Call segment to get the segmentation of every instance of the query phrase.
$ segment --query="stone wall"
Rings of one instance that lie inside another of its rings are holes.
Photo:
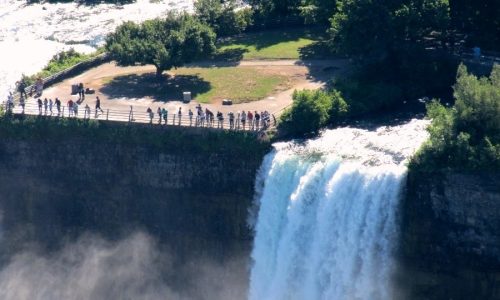
[[[408,177],[407,195],[402,208],[402,227],[401,260],[403,267],[400,273],[401,287],[407,298],[414,299],[500,299],[500,173],[465,173],[445,172],[432,174],[413,172]]]

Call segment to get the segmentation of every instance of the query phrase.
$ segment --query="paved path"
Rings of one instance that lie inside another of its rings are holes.
[[[214,112],[219,111],[224,113],[242,111],[262,111],[266,110],[277,116],[292,103],[292,92],[297,89],[317,89],[323,87],[326,81],[344,71],[347,65],[346,60],[314,60],[308,61],[286,60],[254,60],[235,63],[218,63],[206,62],[187,65],[193,67],[219,67],[229,65],[240,67],[278,68],[285,73],[294,77],[293,86],[289,89],[274,94],[262,100],[225,106],[220,103],[202,104],[202,108],[207,108]],[[110,100],[106,94],[101,92],[99,86],[95,95],[87,95],[80,108],[82,112],[84,107],[87,103],[93,110],[95,103],[95,96],[99,95],[104,109],[115,112],[115,120],[128,121],[128,113],[132,104],[137,119],[147,121],[146,108],[151,107],[155,112],[158,107],[164,107],[170,112],[178,111],[179,107],[187,114],[188,109],[195,111],[195,106],[199,104],[194,100],[187,104],[177,101],[159,102],[149,98],[114,98]],[[114,63],[106,63],[44,90],[42,97],[53,98],[58,97],[65,104],[69,99],[78,100],[78,95],[70,96],[71,84],[82,82],[95,82],[107,78],[123,75],[151,72],[155,70],[153,66],[117,67]],[[34,109],[34,113],[38,114],[38,110],[35,104],[35,99],[31,98],[28,101],[28,106]],[[91,84],[87,86],[93,87]]]

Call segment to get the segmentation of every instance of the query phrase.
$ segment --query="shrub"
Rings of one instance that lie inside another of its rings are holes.
[[[347,105],[338,91],[329,92],[318,90],[304,90],[302,91],[295,91],[293,95],[293,103],[291,107],[282,114],[279,128],[285,135],[294,136],[305,136],[318,133],[319,129],[338,118],[342,117],[347,111]]]

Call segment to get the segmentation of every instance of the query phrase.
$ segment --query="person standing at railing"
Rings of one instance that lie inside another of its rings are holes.
[[[74,102],[70,99],[67,103],[68,111],[68,115],[70,118],[73,114],[73,106]]]
[[[84,110],[84,119],[90,119],[91,110],[89,105],[87,104],[86,103]]]
[[[74,102],[73,106],[74,116],[77,117],[78,117],[78,109],[79,107],[78,102]]]
[[[156,112],[157,112],[159,120],[158,119],[158,124],[162,125],[161,124],[162,118],[161,108],[159,107],[158,107]]]
[[[95,118],[97,118],[98,114],[98,110],[100,110],[102,114],[103,112],[103,111],[101,107],[101,102],[99,97],[97,95],[96,97],[95,112]]]
[[[50,115],[54,114],[53,113],[53,100],[51,99],[49,99],[49,107]]]
[[[260,113],[259,115],[258,111],[254,111],[254,115],[255,121],[254,120],[255,125],[255,129],[258,130],[259,130],[260,122]]]
[[[229,112],[228,115],[229,121],[229,125],[230,129],[234,129],[234,114],[233,112]]]
[[[168,111],[164,108],[162,108],[161,113],[162,118],[163,116],[164,124],[167,125],[168,125]]]
[[[43,105],[41,98],[38,98],[37,102],[39,111],[39,115],[43,114],[42,113],[42,103]]]
[[[182,109],[183,108],[179,107],[178,114],[178,124],[180,127],[181,123],[182,113]]]
[[[133,122],[135,120],[134,118],[133,111],[133,107],[134,106],[130,105],[130,108],[128,120],[129,122]]]
[[[57,116],[60,116],[61,108],[61,102],[56,96],[55,101],[55,103],[57,111]]]
[[[48,99],[46,98],[45,97],[43,102],[44,106],[44,114],[47,115],[48,107]]]
[[[149,106],[146,111],[150,120],[150,122],[148,123],[152,124],[152,121],[154,117],[154,114],[151,108]]]
[[[249,128],[249,129],[254,130],[254,126],[253,119],[254,117],[251,111],[248,111],[247,113],[247,117]]]
[[[223,124],[224,118],[222,112],[218,111],[217,112],[217,119],[218,121],[217,128],[219,128],[223,129]]]
[[[244,131],[245,129],[246,119],[247,115],[246,115],[245,111],[242,111],[241,116],[241,122],[243,129]]]
[[[191,109],[190,108],[188,112],[190,124],[189,126],[192,126],[192,123],[193,113]]]

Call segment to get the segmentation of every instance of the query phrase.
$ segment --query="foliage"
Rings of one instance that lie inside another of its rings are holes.
[[[264,28],[281,27],[285,25],[296,24],[296,25],[303,24],[303,20],[300,14],[300,10],[299,8],[302,3],[302,0],[249,0],[248,2],[254,11],[254,27],[259,28]]]
[[[428,117],[433,120],[428,129],[430,136],[428,141],[417,154],[411,164],[412,168],[431,170],[444,168],[461,169],[485,169],[500,170],[500,65],[495,65],[491,74],[490,78],[479,78],[468,73],[466,67],[462,65],[458,68],[457,81],[454,87],[455,105],[451,108],[447,108],[435,101],[428,105]]]
[[[93,58],[102,53],[102,50],[99,50],[91,54],[83,54],[76,51],[72,48],[68,49],[70,50],[60,52],[54,55],[44,68],[39,72],[33,75],[29,76],[23,75],[22,79],[26,84],[28,86],[34,83],[37,78],[45,78],[55,74],[71,67],[77,64],[82,62]]]
[[[435,32],[445,36],[449,21],[449,8],[447,0],[407,0],[385,1],[357,0],[338,0],[337,5],[337,10],[331,19],[331,27],[329,31],[331,35],[331,44],[336,50],[353,55],[360,59],[384,60],[401,52],[405,53],[408,49],[423,47],[424,38]]]
[[[188,62],[209,56],[215,51],[215,35],[211,28],[194,17],[187,14],[176,15],[171,13],[164,19],[158,19],[148,20],[139,25],[132,22],[126,22],[117,28],[115,32],[107,36],[106,43],[106,49],[111,56],[119,65],[126,66],[138,64],[144,65],[151,64],[156,67],[157,76],[160,77],[163,71],[179,67]]]
[[[347,105],[341,96],[338,92],[329,93],[321,90],[305,90],[301,91],[295,91],[293,95],[293,105],[283,113],[279,125],[279,129],[291,136],[301,136],[315,134],[330,121],[343,117],[347,112]]]
[[[232,35],[240,33],[246,29],[249,24],[250,26],[252,19],[252,10],[247,8],[238,9],[238,4],[236,0],[197,0],[194,4],[195,10],[195,14],[199,20],[209,25],[216,33],[218,37]]]
[[[334,13],[336,8],[336,4],[337,0],[303,0],[299,8],[300,14],[304,19],[305,24],[327,24],[329,19]]]

